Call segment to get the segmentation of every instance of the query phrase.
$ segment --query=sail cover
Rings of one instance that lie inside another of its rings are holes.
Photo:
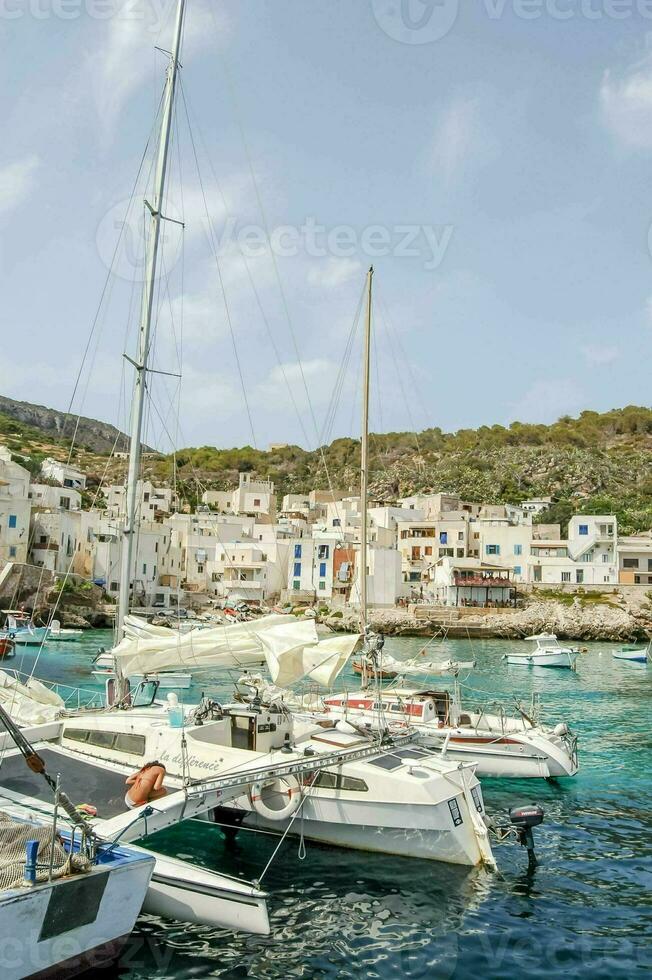
[[[14,676],[0,669],[0,703],[13,720],[22,727],[41,724],[53,721],[61,716],[65,708],[64,702],[60,696],[33,678],[29,678],[26,683],[22,683]]]
[[[293,649],[315,643],[317,639],[314,622],[310,620],[299,620],[290,615],[270,615],[246,622],[206,629],[198,629],[182,634],[175,630],[168,630],[165,635],[125,637],[113,650],[116,666],[123,676],[139,673],[152,675],[160,671],[181,668],[236,668],[256,666],[266,663],[265,648],[262,641],[263,636],[275,637],[278,650],[282,654],[289,646]]]
[[[346,635],[333,637],[319,642],[292,644],[292,637],[289,633],[284,636],[281,632],[270,631],[260,637],[266,652],[267,664],[273,683],[282,688],[307,677],[324,687],[329,688],[344,667],[360,641],[360,635]]]
[[[246,622],[206,629],[197,629],[184,634],[170,630],[150,636],[126,636],[113,651],[116,667],[125,677],[136,673],[152,675],[162,671],[181,668],[248,668],[267,664],[273,683],[286,686],[308,676],[323,686],[329,686],[343,668],[359,641],[359,636],[337,636],[319,643],[314,618],[298,619],[291,615],[270,615]]]

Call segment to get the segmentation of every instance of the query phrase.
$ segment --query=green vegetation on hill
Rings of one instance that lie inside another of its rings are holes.
[[[473,501],[518,503],[532,496],[549,495],[555,500],[551,508],[538,519],[543,522],[561,523],[563,532],[569,518],[576,513],[615,513],[625,534],[652,528],[652,409],[632,406],[603,413],[584,411],[576,420],[567,416],[548,426],[515,422],[508,427],[496,425],[446,434],[436,427],[419,433],[389,433],[371,436],[371,492],[378,500],[389,501],[418,492],[451,492]],[[224,490],[234,485],[240,470],[273,480],[280,494],[330,487],[355,492],[359,478],[359,441],[339,438],[329,445],[308,453],[296,445],[264,453],[248,446],[241,449],[218,449],[210,447],[183,450],[177,457],[178,474],[189,498],[196,501],[201,485]],[[153,468],[160,480],[170,475],[171,459],[159,459]]]
[[[603,413],[585,411],[577,418],[564,417],[550,426],[515,422],[508,427],[497,425],[446,433],[435,427],[417,434],[402,432],[371,436],[371,494],[380,501],[389,501],[418,492],[451,492],[473,501],[518,503],[532,496],[551,495],[555,503],[538,520],[565,525],[574,513],[614,513],[624,534],[652,528],[652,409],[632,406]],[[311,452],[294,445],[264,453],[251,447],[220,449],[208,446],[183,449],[176,456],[178,485],[188,504],[195,504],[204,488],[229,489],[236,485],[239,471],[274,480],[279,494],[329,488],[355,492],[359,481],[359,440],[344,438]],[[55,442],[33,426],[0,414],[0,441],[7,443],[13,453],[23,453],[38,463],[40,454],[67,458],[67,443]],[[174,462],[172,455],[144,460],[144,475],[161,482],[171,481]],[[106,464],[106,456],[80,448],[74,462],[99,481]],[[109,479],[123,479],[125,464],[117,459],[109,468]]]

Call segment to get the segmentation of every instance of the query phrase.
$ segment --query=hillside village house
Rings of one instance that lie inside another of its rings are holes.
[[[428,572],[428,593],[432,600],[438,604],[449,606],[457,606],[484,607],[489,606],[504,607],[514,604],[515,598],[511,569],[474,558],[452,558],[447,556],[439,559]]]
[[[618,571],[619,583],[625,585],[652,585],[652,536],[627,537],[619,537],[617,550],[618,554]]]
[[[51,458],[45,458],[41,465],[41,472],[44,477],[53,481],[61,486],[79,490],[85,489],[86,485],[86,475],[75,467]]]
[[[77,490],[60,486],[32,483],[29,489],[29,497],[32,501],[33,507],[40,507],[50,509],[62,509],[70,511],[77,511],[81,510],[82,500],[81,493]]]
[[[223,513],[228,513],[238,515],[247,515],[274,520],[276,513],[276,499],[273,481],[266,480],[253,480],[250,473],[239,473],[239,486],[233,491],[219,491],[207,490],[202,494],[202,503]]]
[[[26,562],[28,555],[30,521],[32,504],[29,498],[30,473],[26,468],[13,461],[9,449],[0,445],[0,559],[15,562]]]
[[[171,514],[178,507],[178,501],[172,489],[167,487],[156,487],[149,481],[138,480],[136,491],[137,521],[161,521],[166,516]],[[126,486],[113,485],[106,488],[105,495],[105,509],[108,516],[124,518],[126,514]]]

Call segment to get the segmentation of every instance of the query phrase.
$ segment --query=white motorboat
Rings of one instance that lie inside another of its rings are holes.
[[[649,646],[645,647],[629,646],[623,646],[618,650],[612,652],[612,657],[616,659],[630,662],[647,664],[649,657]]]
[[[5,624],[0,634],[0,638],[12,640],[16,645],[27,646],[41,646],[49,638],[50,626],[35,626],[30,617],[22,611],[5,610],[6,617]]]
[[[60,621],[54,618],[50,624],[48,638],[48,642],[77,642],[83,635],[84,631],[80,629],[66,628],[61,627]]]
[[[473,760],[477,763],[476,774],[482,777],[523,778],[544,778],[573,776],[578,772],[577,738],[563,723],[551,728],[535,724],[524,713],[519,717],[469,710],[462,706],[459,689],[456,685],[455,691],[407,688],[386,689],[376,693],[370,690],[362,690],[352,694],[333,694],[322,698],[322,710],[329,715],[368,725],[377,730],[396,724],[412,727],[419,733],[421,744],[433,749],[449,760],[463,762]]]
[[[508,652],[502,656],[510,665],[530,667],[546,667],[575,669],[577,659],[581,654],[577,647],[565,647],[560,644],[555,634],[540,634],[526,638],[530,642],[534,643],[534,648],[528,652]]]

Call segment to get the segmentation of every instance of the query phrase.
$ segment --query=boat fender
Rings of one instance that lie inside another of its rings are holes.
[[[252,808],[257,814],[265,819],[276,822],[289,818],[296,812],[301,802],[302,794],[301,786],[295,776],[287,776],[259,781],[253,784],[250,791],[250,800]],[[268,806],[263,797],[263,793],[271,789],[274,796],[274,801],[279,805],[274,807]],[[284,798],[286,802],[282,805]]]
[[[555,726],[554,731],[555,736],[563,736],[569,733],[568,725],[564,723],[560,723]]]
[[[11,640],[15,640],[16,636],[16,634],[15,632],[11,632],[8,634],[8,638]]]

